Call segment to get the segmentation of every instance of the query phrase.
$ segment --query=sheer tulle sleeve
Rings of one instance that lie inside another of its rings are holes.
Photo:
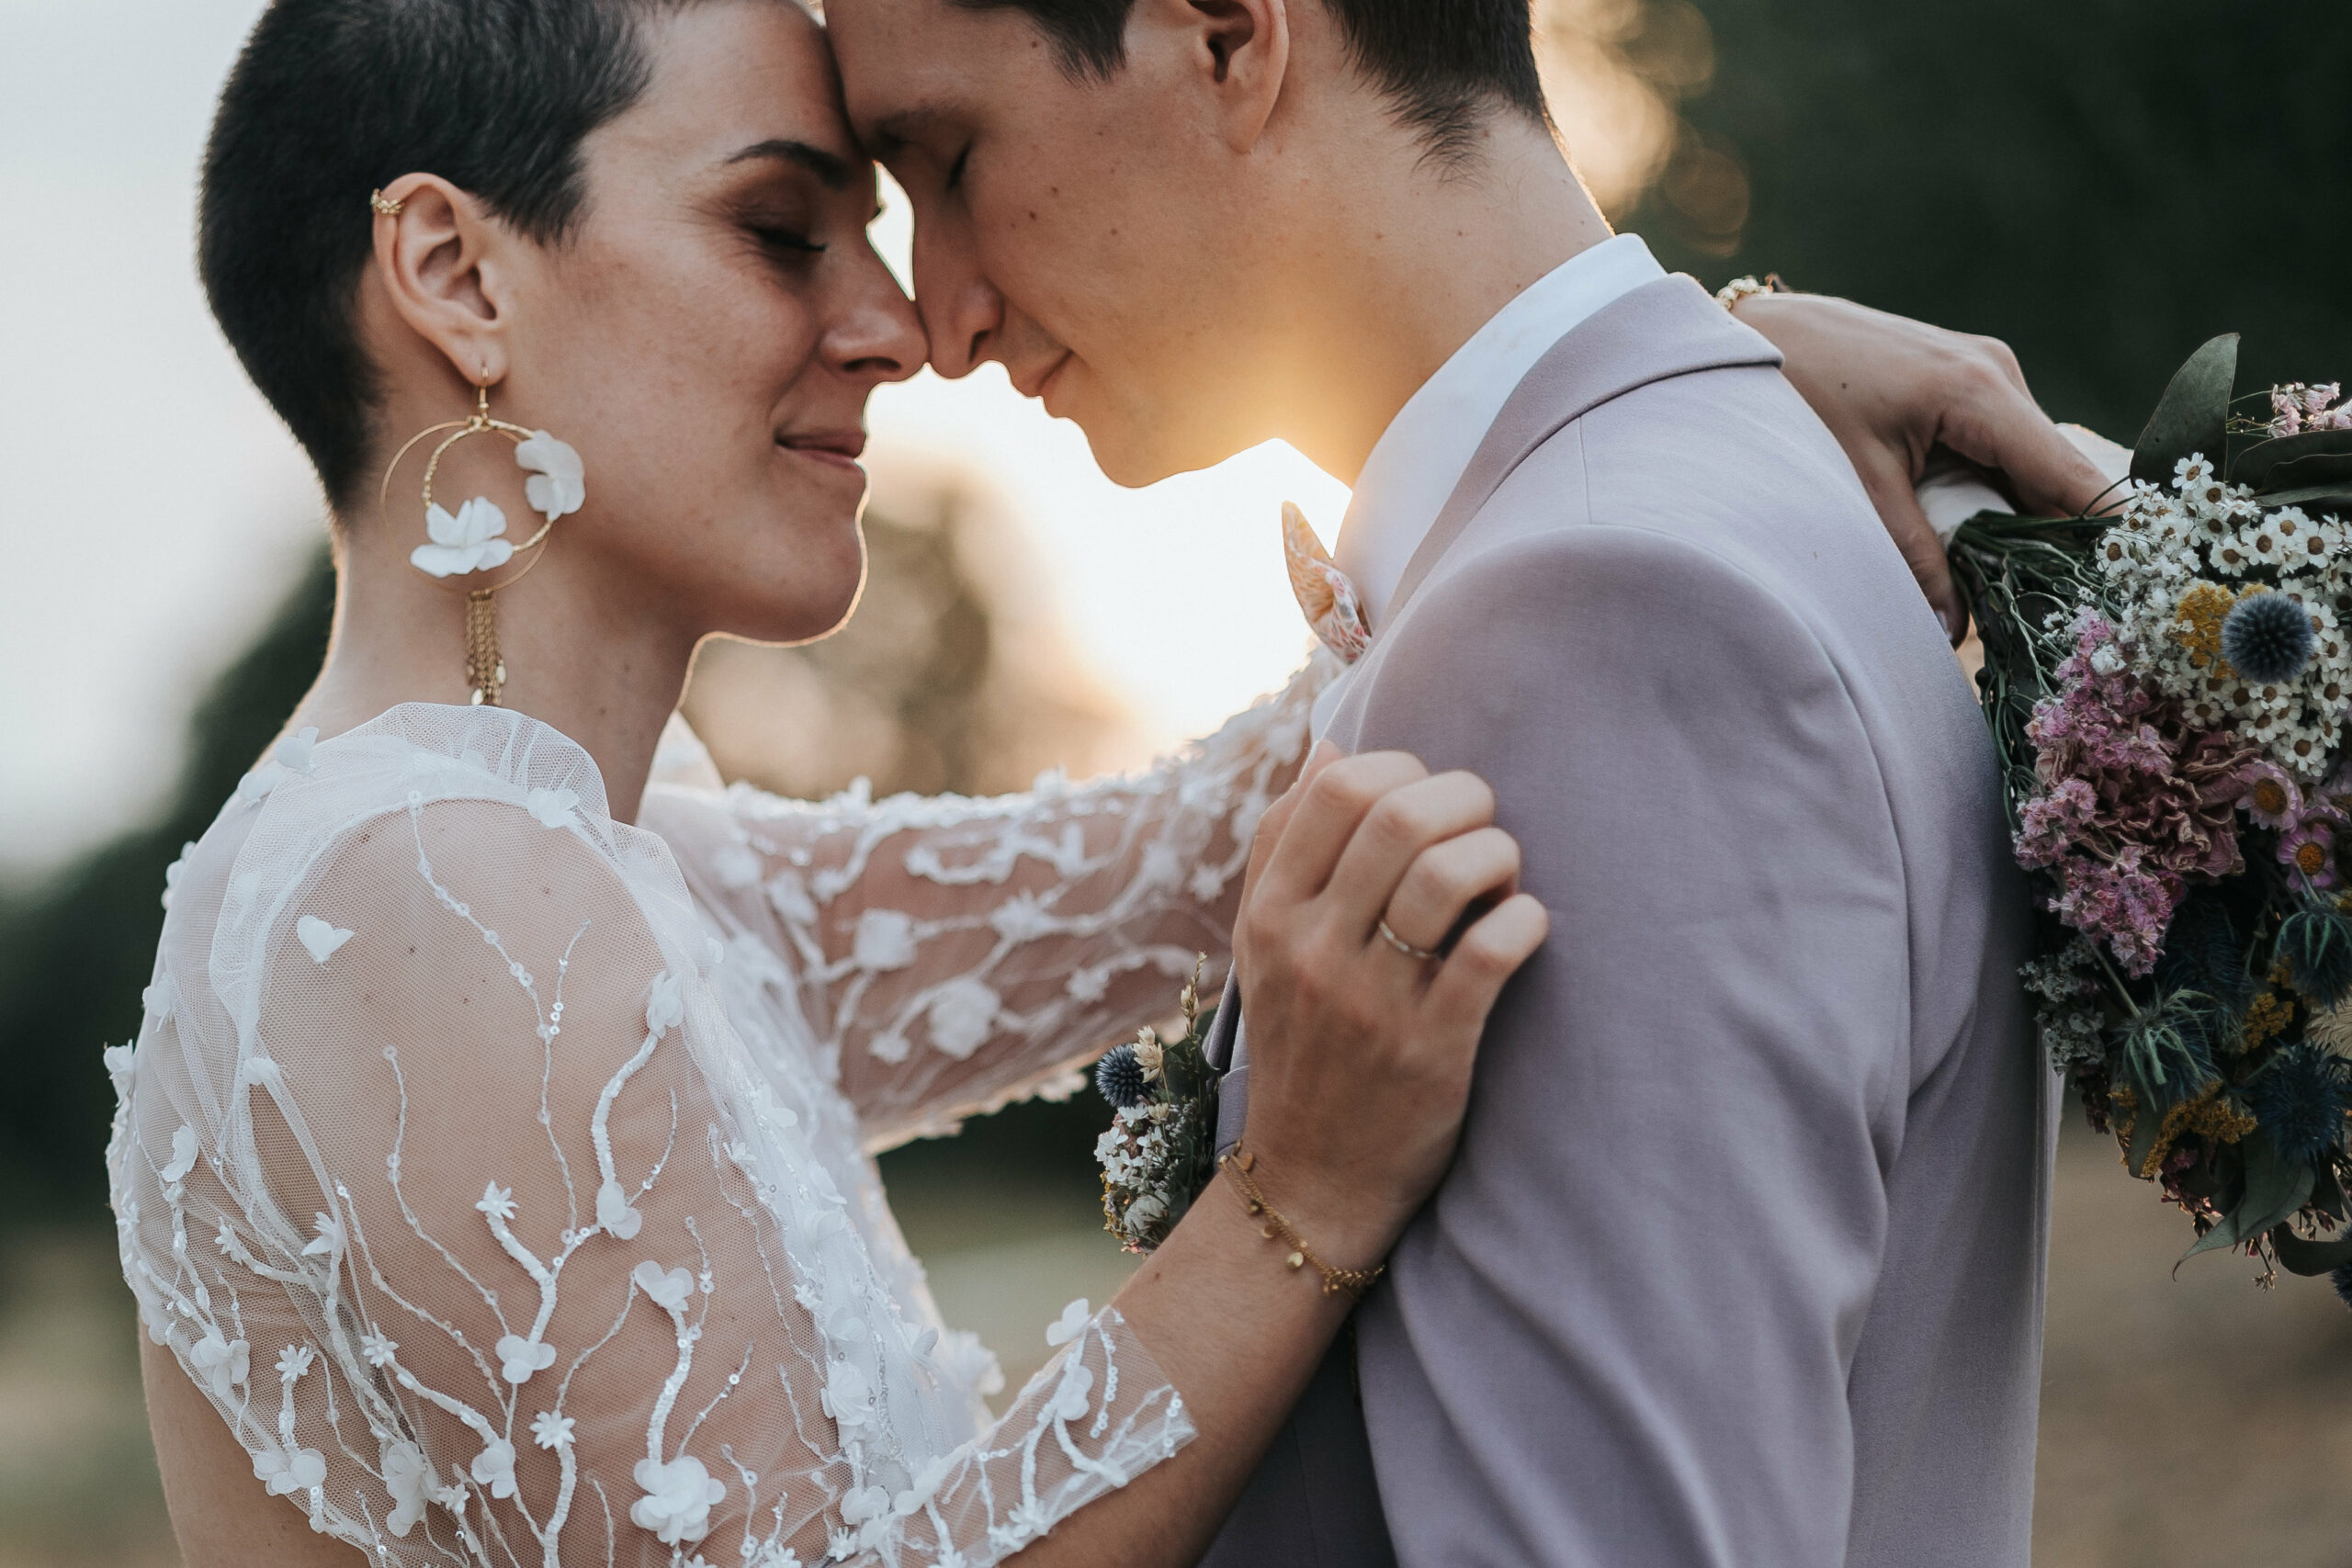
[[[876,1262],[803,1113],[741,1047],[709,976],[718,956],[659,840],[609,822],[586,758],[544,728],[504,715],[408,707],[288,767],[215,829],[182,871],[139,1048],[109,1054],[123,1097],[110,1158],[125,1266],[150,1336],[169,1348],[244,1445],[266,1487],[381,1564],[991,1564],[1170,1452],[1191,1434],[1180,1399],[1114,1312],[1089,1320],[1001,1421],[989,1421],[936,1330],[910,1316]]]
[[[900,796],[876,801],[856,790],[820,803],[786,800],[741,785],[722,793],[666,785],[649,794],[643,821],[672,845],[695,894],[728,938],[740,1019],[766,1013],[775,1035],[751,1041],[754,1050],[811,1049],[857,1109],[867,1145],[879,1148],[1052,1087],[1129,1030],[1172,1013],[1176,987],[1205,953],[1211,987],[1221,980],[1252,833],[1259,818],[1304,762],[1312,703],[1339,668],[1322,653],[1285,690],[1231,720],[1221,731],[1142,773],[1073,785],[1048,774],[1028,794],[989,798]]]

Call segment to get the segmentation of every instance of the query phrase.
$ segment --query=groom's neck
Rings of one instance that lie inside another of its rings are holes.
[[[1475,152],[1464,161],[1442,164],[1413,138],[1380,139],[1369,157],[1351,157],[1317,187],[1317,212],[1294,268],[1300,341],[1290,361],[1296,382],[1282,403],[1295,412],[1283,436],[1327,471],[1352,485],[1385,430],[1413,394],[1504,306],[1570,257],[1609,238],[1611,231],[1545,129],[1513,114],[1498,114],[1483,128]]]

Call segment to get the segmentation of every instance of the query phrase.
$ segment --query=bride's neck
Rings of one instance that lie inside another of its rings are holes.
[[[559,525],[544,560],[496,597],[498,637],[508,673],[501,705],[551,725],[589,752],[602,773],[615,819],[634,820],[662,732],[683,691],[697,638],[649,595],[643,582],[615,581],[578,552],[565,552]],[[324,739],[353,729],[404,701],[466,705],[472,698],[465,675],[466,590],[459,580],[435,581],[414,570],[373,518],[345,532],[338,555],[338,600],[325,668],[288,727],[316,726]]]

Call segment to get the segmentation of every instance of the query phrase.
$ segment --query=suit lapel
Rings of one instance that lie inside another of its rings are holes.
[[[1443,509],[1410,560],[1384,617],[1393,625],[1408,600],[1492,494],[1525,459],[1568,424],[1637,387],[1694,372],[1736,367],[1781,365],[1782,356],[1764,338],[1740,324],[1688,276],[1677,275],[1638,288],[1569,332],[1529,371],[1497,418]]]
[[[1576,419],[1638,387],[1674,377],[1718,368],[1779,366],[1782,357],[1764,338],[1739,324],[1690,278],[1678,275],[1643,286],[1568,333],[1530,370],[1503,408],[1432,527],[1411,559],[1383,620],[1393,626],[1408,601],[1494,492],[1525,459]],[[1247,1113],[1249,1055],[1237,982],[1231,977],[1205,1049],[1210,1064],[1227,1073],[1220,1090],[1218,1143],[1220,1154],[1237,1143]],[[1359,690],[1341,705],[1329,737],[1352,750],[1363,693]],[[1358,672],[1357,685],[1372,671],[1368,665]]]

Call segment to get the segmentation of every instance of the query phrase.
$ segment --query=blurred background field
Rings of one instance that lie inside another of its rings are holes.
[[[259,751],[317,666],[328,593],[298,460],[237,380],[186,276],[186,216],[204,104],[259,0],[0,0],[0,462],[13,477],[0,504],[0,1567],[175,1562],[144,1432],[129,1303],[116,1275],[98,1157],[112,1099],[96,1052],[135,1030],[160,914],[162,871]],[[1562,131],[1612,213],[1711,285],[1749,270],[2009,340],[2053,412],[2128,439],[2173,365],[2213,331],[2246,332],[2248,384],[2352,371],[2352,301],[2336,279],[2352,237],[2351,7],[2262,7],[2218,0],[1545,0],[1545,58]],[[868,775],[879,788],[1004,790],[1057,763],[1080,773],[1130,764],[1282,678],[1302,646],[1277,566],[1272,505],[1296,494],[1329,531],[1346,495],[1276,448],[1134,497],[1113,491],[1086,468],[1083,445],[985,376],[953,386],[928,378],[876,400],[872,592],[849,631],[809,650],[708,649],[686,706],[729,773],[808,794]],[[2171,1276],[2185,1231],[2100,1141],[2070,1123],[2058,1178],[2036,1559],[2055,1568],[2352,1568],[2352,1315],[2318,1282],[2256,1291],[2243,1262],[2208,1258]],[[1028,1106],[884,1159],[905,1227],[951,1320],[982,1332],[1016,1382],[1046,1355],[1041,1327],[1070,1297],[1108,1295],[1128,1264],[1099,1229],[1088,1147],[1104,1112],[1085,1095],[1067,1106]]]

